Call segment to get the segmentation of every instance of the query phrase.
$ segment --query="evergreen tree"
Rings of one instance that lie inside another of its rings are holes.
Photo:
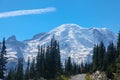
[[[117,56],[116,56],[117,58],[120,54],[120,32],[119,30],[118,36],[117,47]]]
[[[62,69],[62,65],[61,61],[60,50],[59,43],[57,43],[56,46],[56,69],[57,73],[56,74],[57,76],[61,74],[63,72]]]
[[[86,62],[84,68],[85,68],[85,72],[86,74],[89,70],[89,66],[87,62]]]
[[[72,67],[73,65],[73,69],[72,73],[75,75],[77,72],[77,65],[78,64],[74,63],[73,63]]]
[[[17,66],[16,71],[16,80],[23,80],[23,58],[20,58],[19,57]]]
[[[50,62],[50,48],[51,47],[47,46],[45,59],[45,70],[46,68],[45,73],[45,77],[46,79],[50,79],[50,74],[51,76],[50,69],[51,71]]]
[[[38,53],[36,59],[36,69],[38,78],[43,77],[49,79],[53,79],[57,77],[57,76],[61,74],[62,70],[61,60],[60,53],[59,43],[56,41],[54,37],[51,39],[51,42],[49,46],[48,45],[46,49],[45,46],[40,47],[39,45],[38,49]]]
[[[41,51],[40,60],[40,71],[41,77],[45,77],[45,69],[46,71],[45,66],[45,46],[43,47],[41,47]]]
[[[116,54],[116,51],[117,53],[116,48],[113,43],[110,43],[107,49],[107,59],[106,57],[107,61],[107,65],[109,65],[115,63],[116,57],[115,58]]]
[[[51,78],[55,78],[56,76],[57,71],[56,70],[57,65],[56,64],[56,41],[54,37],[51,39],[50,50],[50,61],[51,71],[50,69],[51,74]]]
[[[10,71],[9,71],[7,76],[7,80],[15,80],[15,73],[14,69],[10,69]]]
[[[98,54],[99,49],[99,46],[97,45],[98,46],[94,45],[93,54],[93,58],[92,56],[93,62],[92,63],[93,67],[93,71],[96,71],[97,70],[99,66],[99,61],[98,63],[99,60],[98,59],[99,55],[98,57],[99,53]]]
[[[99,52],[98,57],[99,55],[98,59],[99,67],[98,69],[103,71],[105,66],[104,63],[105,65],[104,61],[105,63],[105,56],[106,50],[103,42],[101,42],[99,46],[99,50],[98,54]]]
[[[45,71],[46,73],[45,69],[46,71],[45,67],[46,69],[45,64],[45,47],[40,47],[42,48],[38,47],[38,54],[36,59],[37,63],[36,64],[37,76],[38,78],[43,77],[45,77]]]
[[[116,77],[116,75],[120,75],[120,33],[119,31],[118,37],[117,48],[113,43],[113,42],[108,45],[107,50],[107,52],[104,46],[103,42],[101,42],[99,46],[95,46],[93,50],[93,62],[91,63],[94,71],[98,70],[96,69],[103,71],[105,71],[107,75],[108,78],[110,79],[114,79],[114,76],[115,75]],[[114,74],[113,76],[113,72]]]
[[[47,79],[54,79],[59,76],[60,76],[62,72],[62,68],[61,59],[60,52],[59,43],[55,40],[54,36],[51,40],[51,41],[50,45],[46,47],[44,46],[40,47],[39,45],[38,48],[38,53],[36,57],[36,67],[35,65],[36,70],[36,74],[38,79],[42,77],[46,78]],[[31,71],[30,72],[31,74]]]
[[[80,67],[81,73],[82,73],[86,72],[84,70],[84,63],[82,61]]]
[[[25,71],[24,78],[24,80],[29,80],[30,78],[30,59],[28,57],[27,67]]]
[[[116,72],[120,74],[120,55],[116,60]]]
[[[80,73],[79,69],[80,71],[80,69],[79,65],[74,62],[72,65],[73,70],[72,68],[73,71],[72,72],[73,75]]]
[[[35,63],[35,59],[34,57],[30,66],[30,72],[29,76],[30,74],[30,79],[32,79],[36,78],[36,72]]]
[[[5,57],[6,53],[6,47],[5,42],[5,38],[4,38],[2,43],[2,47],[0,55],[0,79],[4,79],[5,77],[6,65],[7,61],[7,57]]]
[[[50,64],[51,70],[50,68],[51,78],[53,78],[57,77],[61,70],[61,65],[60,56],[59,45],[55,39],[53,35],[53,38],[51,39],[50,48]]]
[[[68,57],[68,60],[66,60],[65,65],[65,72],[67,76],[68,74],[68,76],[72,74],[73,67],[72,66],[71,57]]]
[[[116,48],[113,43],[110,43],[107,48],[106,59],[106,70],[105,70],[108,77],[110,77],[113,71],[114,73],[116,70],[115,63],[116,57],[115,57],[117,52],[116,49]]]
[[[104,65],[106,64],[105,59],[106,50],[104,45],[102,41],[99,46],[98,44],[97,47],[95,44],[93,51],[93,62],[92,63],[93,67],[93,71],[99,70],[104,71],[106,66]]]
[[[119,30],[118,36],[117,49],[117,50],[116,63],[116,71],[119,76],[120,74],[120,32]]]
[[[81,67],[82,66],[78,65],[78,73],[81,74]]]
[[[38,53],[36,59],[36,65],[37,77],[40,78],[41,76],[41,64],[42,66],[41,61],[41,51],[42,47],[41,50],[39,45],[38,47]]]
[[[88,72],[91,73],[93,72],[93,68],[91,67],[93,67],[93,63],[88,63]]]

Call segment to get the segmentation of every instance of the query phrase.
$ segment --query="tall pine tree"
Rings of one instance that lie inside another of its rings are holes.
[[[73,68],[71,60],[71,57],[67,57],[69,58],[65,61],[65,72],[67,76],[71,75],[72,73]]]
[[[50,49],[50,64],[51,70],[50,68],[51,78],[53,78],[57,77],[61,70],[61,65],[60,56],[60,52],[59,45],[57,41],[57,39],[56,41],[54,35],[52,39],[51,38]]]
[[[117,53],[116,48],[113,43],[110,43],[107,49],[107,54],[106,58],[107,64],[108,65],[115,63],[116,57],[116,51]]]
[[[34,57],[30,66],[30,72],[29,76],[30,74],[30,79],[35,79],[33,78],[37,77],[36,72],[35,62],[35,58]]]
[[[99,66],[98,60],[99,61],[98,59],[99,55],[98,57],[99,53],[98,55],[99,46],[98,45],[94,45],[93,54],[93,58],[92,56],[93,62],[92,61],[93,68],[93,72],[97,70]]]
[[[2,46],[0,56],[0,79],[4,79],[5,77],[6,65],[7,61],[7,57],[5,57],[6,53],[6,47],[5,42],[5,38],[3,38]]]
[[[54,35],[53,38],[51,40],[50,45],[46,46],[48,47],[42,46],[41,48],[39,45],[38,49],[38,53],[36,59],[36,66],[37,78],[43,77],[47,79],[54,79],[59,76],[61,75],[62,71],[62,67],[61,60],[60,51],[59,42],[58,44],[57,39],[56,41]]]
[[[50,63],[51,65],[50,60],[50,48],[51,47],[47,46],[45,57],[45,70],[46,68],[45,73],[45,78],[48,79],[49,79],[51,74],[50,71],[51,70]]]
[[[116,56],[117,58],[120,54],[120,32],[119,30],[118,36],[117,47],[117,56]]]
[[[104,66],[105,62],[104,64],[105,60],[105,56],[106,50],[103,42],[101,42],[99,46],[99,50],[98,54],[99,52],[98,57],[99,55],[98,59],[99,67],[98,69],[102,71],[104,70],[105,64]]]
[[[14,69],[10,69],[7,76],[7,80],[15,80],[15,70]]]
[[[24,80],[29,80],[30,78],[30,59],[28,57],[27,67],[25,71],[24,78]]]
[[[24,76],[23,67],[23,58],[20,58],[19,57],[17,66],[16,71],[16,80],[23,80],[23,74]]]
[[[116,71],[120,76],[120,32],[119,30],[118,36],[117,49],[117,55],[116,58],[117,56],[116,63]]]
[[[36,59],[36,69],[37,77],[40,78],[41,76],[41,64],[42,66],[41,61],[41,51],[42,47],[41,50],[39,45],[38,47],[38,53]]]

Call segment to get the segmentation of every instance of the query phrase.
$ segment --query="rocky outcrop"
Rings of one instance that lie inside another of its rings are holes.
[[[92,80],[107,80],[107,76],[106,76],[105,72],[96,71],[96,72],[91,75]]]

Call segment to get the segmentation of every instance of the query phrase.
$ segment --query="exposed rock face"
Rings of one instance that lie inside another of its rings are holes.
[[[108,80],[106,75],[105,72],[103,72],[97,71],[91,75],[92,80]]]

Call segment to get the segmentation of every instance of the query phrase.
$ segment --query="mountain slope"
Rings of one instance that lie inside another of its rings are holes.
[[[17,40],[12,43],[11,41],[9,44],[8,49],[11,48],[13,48],[11,49],[17,53],[15,54],[21,54],[22,51],[22,55],[26,61],[28,57],[32,58],[36,56],[37,52],[37,46],[40,45],[49,44],[50,41],[53,36],[53,34],[58,41],[59,41],[60,45],[62,61],[63,61],[69,56],[71,56],[72,59],[78,63],[85,62],[89,60],[91,60],[92,54],[93,45],[95,44],[99,44],[102,40],[104,43],[106,47],[112,40],[115,43],[117,41],[117,37],[114,33],[109,30],[105,28],[85,28],[78,26],[80,25],[74,24],[64,24],[54,29],[49,32],[37,35],[38,36],[31,38],[33,39],[23,41],[23,42],[18,42]],[[11,40],[7,40],[7,44],[9,41]],[[20,46],[18,46],[19,44],[20,43]],[[16,56],[19,57],[19,55]],[[15,45],[12,44],[14,43]],[[14,46],[15,46],[17,47],[13,47]],[[16,45],[17,43],[17,46]],[[8,52],[9,54],[9,51]]]

